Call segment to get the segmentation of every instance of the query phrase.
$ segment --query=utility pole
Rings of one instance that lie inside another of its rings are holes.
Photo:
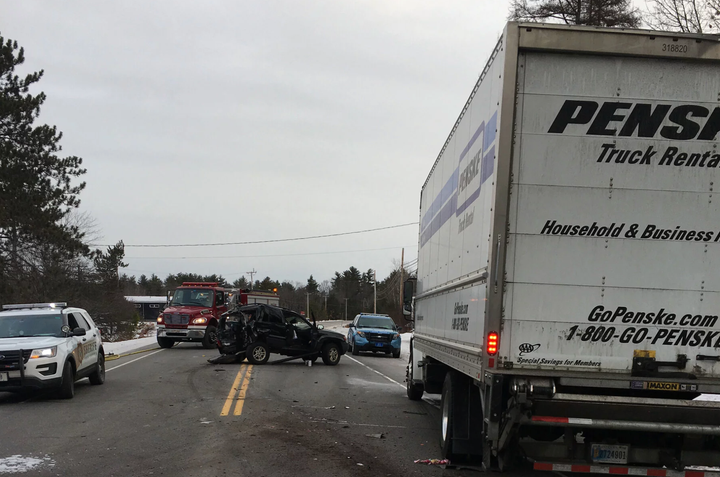
[[[327,300],[328,296],[326,293],[324,296],[325,304],[325,308],[324,306],[325,310],[327,316]]]
[[[376,276],[376,272],[377,271],[373,270],[373,277],[374,297],[374,309],[373,313],[377,313],[377,289]]]
[[[403,294],[404,284],[404,248],[402,248],[401,261],[400,273],[399,300],[401,313],[403,310],[403,304],[404,298]]]
[[[250,288],[252,291],[253,287],[253,280],[254,274],[258,273],[257,272],[253,266],[253,270],[245,273],[250,275]]]
[[[345,298],[345,321],[347,321],[347,306],[348,298]]]
[[[306,292],[306,316],[308,319],[310,315],[309,304],[309,299],[310,293],[308,292]]]

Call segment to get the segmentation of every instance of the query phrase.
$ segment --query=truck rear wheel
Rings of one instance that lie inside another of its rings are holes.
[[[456,460],[466,457],[481,457],[483,452],[483,430],[482,404],[479,391],[470,378],[454,370],[449,370],[446,374],[442,389],[441,410],[441,437],[440,441],[443,457],[447,459]]]
[[[169,348],[173,347],[174,343],[174,340],[167,338],[162,337],[158,337],[157,339],[158,345],[162,348]]]

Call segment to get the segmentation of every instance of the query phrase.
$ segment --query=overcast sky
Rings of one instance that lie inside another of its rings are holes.
[[[48,95],[40,120],[63,131],[64,154],[81,156],[88,171],[80,209],[95,218],[104,244],[125,241],[129,275],[187,272],[220,274],[232,281],[254,268],[262,278],[305,282],[311,274],[320,282],[351,266],[377,270],[379,280],[389,273],[405,248],[406,262],[417,258],[417,225],[357,235],[282,243],[205,247],[134,248],[138,244],[186,244],[269,240],[356,231],[417,222],[420,188],[502,30],[507,14],[507,2],[492,0],[331,0],[54,2],[25,0],[0,4],[0,33],[26,48],[26,71],[45,69],[38,88]]]

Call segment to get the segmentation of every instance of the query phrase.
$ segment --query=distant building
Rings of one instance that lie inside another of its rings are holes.
[[[142,318],[143,320],[150,321],[155,321],[160,313],[165,307],[167,304],[168,299],[164,296],[125,296],[126,301],[133,303],[138,313]]]

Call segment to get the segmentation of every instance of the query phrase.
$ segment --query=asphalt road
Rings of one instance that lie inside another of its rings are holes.
[[[452,476],[478,475],[477,470],[452,470],[412,463],[416,459],[439,458],[438,433],[439,412],[431,400],[413,403],[406,398],[404,386],[405,353],[399,360],[381,355],[344,356],[336,367],[324,366],[320,360],[310,367],[296,361],[275,365],[210,365],[206,360],[217,353],[189,343],[164,350],[155,350],[108,362],[106,384],[92,387],[86,379],[77,383],[75,398],[64,402],[45,393],[26,397],[0,392],[0,476],[19,470],[13,465],[24,462],[33,468],[21,475],[58,476],[238,476]]]

